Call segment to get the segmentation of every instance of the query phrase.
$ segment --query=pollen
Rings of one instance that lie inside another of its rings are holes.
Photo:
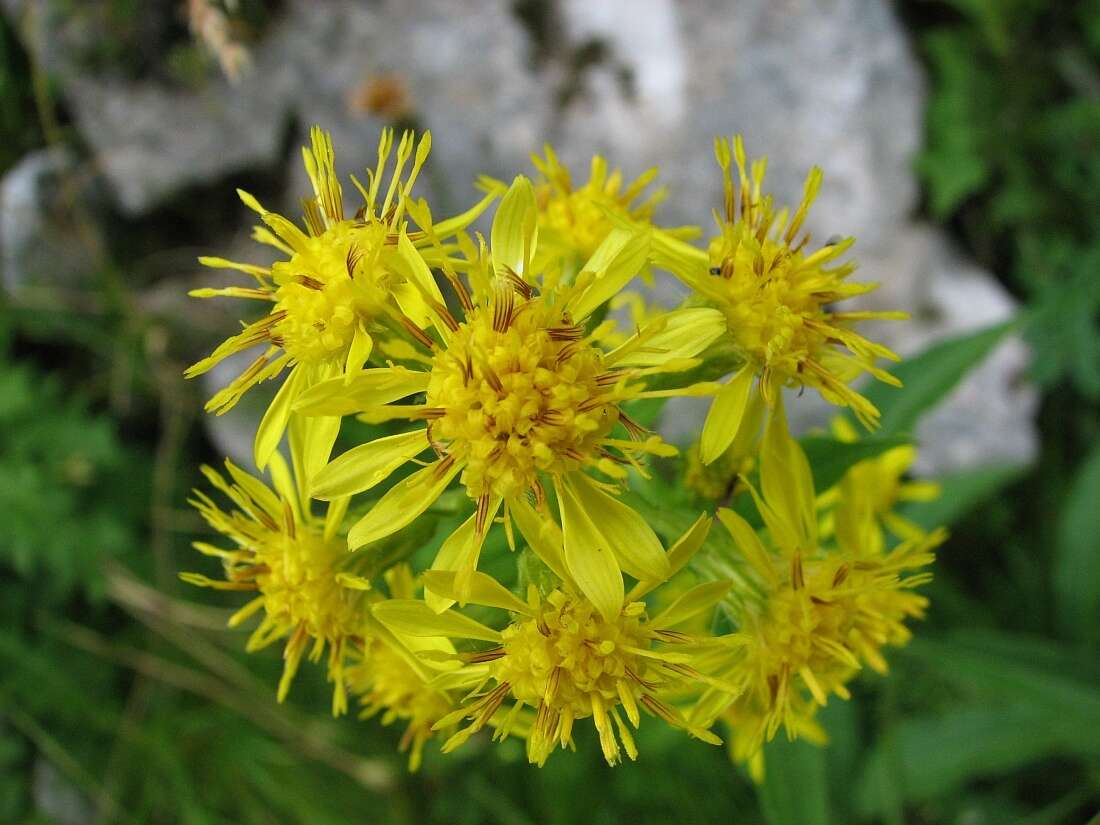
[[[509,498],[536,486],[538,473],[562,474],[598,460],[602,443],[619,418],[610,389],[601,385],[602,352],[582,339],[582,332],[539,296],[526,299],[510,292],[498,297],[488,306],[476,308],[459,327],[446,350],[435,354],[427,392],[427,408],[442,411],[430,424],[431,443],[465,466],[462,480],[470,497],[477,499],[487,494]]]
[[[622,695],[635,696],[648,664],[635,650],[649,648],[649,635],[643,627],[644,615],[640,603],[625,611],[613,622],[606,621],[592,605],[581,599],[571,599],[560,591],[555,591],[546,600],[539,615],[509,626],[503,633],[504,656],[499,660],[496,679],[509,683],[516,698],[535,707],[544,699],[552,710],[572,720],[590,717],[596,704],[608,710],[620,704]]]
[[[272,276],[277,286],[274,311],[280,318],[271,328],[271,339],[281,341],[284,350],[298,362],[315,363],[346,357],[358,325],[369,326],[384,313],[395,277],[377,263],[386,232],[382,226],[355,227],[350,221],[337,224],[315,237],[309,237],[290,259],[272,265]]]

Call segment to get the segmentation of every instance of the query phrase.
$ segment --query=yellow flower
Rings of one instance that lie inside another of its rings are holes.
[[[565,529],[567,561],[582,591],[609,618],[618,613],[623,592],[622,569],[636,578],[663,578],[668,568],[658,537],[642,518],[608,491],[615,488],[588,475],[592,469],[617,482],[647,454],[672,455],[676,450],[632,421],[619,405],[633,399],[713,390],[709,385],[683,390],[646,390],[643,379],[651,373],[680,371],[694,364],[693,356],[721,332],[721,315],[714,309],[699,308],[674,311],[653,320],[616,348],[606,351],[599,343],[612,321],[587,329],[591,314],[620,291],[646,261],[649,236],[613,230],[568,286],[533,270],[532,259],[537,255],[535,198],[530,182],[521,176],[506,193],[491,228],[492,252],[472,253],[467,270],[471,291],[441,255],[444,271],[464,311],[461,322],[441,305],[432,308],[434,337],[424,330],[411,330],[423,352],[421,369],[392,365],[322,382],[300,395],[296,408],[308,415],[332,416],[358,412],[372,420],[403,419],[427,422],[424,426],[355,447],[337,458],[314,479],[313,495],[324,500],[369,490],[430,447],[437,459],[395,484],[349,532],[350,547],[358,548],[397,532],[426,511],[459,474],[474,512],[442,546],[433,569],[457,571],[459,599],[464,599],[488,529],[503,505],[506,516],[533,493],[542,519],[549,519],[545,481],[552,483]],[[403,235],[397,246],[409,269],[425,265]],[[391,403],[424,392],[424,403]],[[430,228],[430,217],[417,212],[418,224]],[[429,592],[435,606],[446,607]]]
[[[934,560],[933,550],[946,536],[941,530],[906,541],[886,554],[880,548],[845,545],[828,548],[820,542],[814,510],[813,483],[804,454],[787,432],[781,401],[777,402],[761,448],[760,491],[751,489],[766,528],[763,540],[743,517],[728,509],[718,513],[746,564],[750,585],[737,593],[730,606],[738,626],[738,640],[723,676],[739,688],[739,704],[757,709],[764,741],[770,740],[781,726],[794,738],[807,717],[801,703],[808,698],[823,706],[831,694],[849,699],[847,684],[865,664],[882,674],[887,666],[882,651],[886,645],[903,646],[911,635],[904,622],[922,617],[928,600],[912,590],[930,580],[931,574],[923,570]],[[702,699],[698,717],[705,724],[725,709],[719,696]]]
[[[208,466],[201,468],[209,483],[235,504],[234,509],[223,510],[205,492],[194,490],[191,502],[211,527],[236,545],[228,550],[202,541],[193,546],[204,554],[222,559],[226,580],[215,580],[197,573],[180,573],[182,579],[192,584],[224,590],[254,591],[259,594],[229,618],[229,626],[234,628],[262,609],[264,617],[249,639],[246,648],[250,653],[285,638],[284,668],[278,689],[279,702],[285,698],[305,650],[312,644],[309,659],[316,661],[328,646],[328,679],[334,683],[333,712],[339,715],[347,710],[343,672],[345,657],[360,637],[364,607],[362,590],[370,585],[354,575],[362,558],[348,554],[345,540],[337,532],[347,506],[347,500],[330,504],[324,517],[316,516],[301,484],[300,460],[293,474],[277,452],[271,460],[274,489],[226,460],[229,480]]]
[[[769,713],[768,705],[754,692],[743,693],[720,717],[730,735],[729,747],[730,755],[734,761],[744,764],[754,782],[760,783],[764,782],[766,768],[763,747],[766,737]],[[811,698],[798,693],[791,696],[787,722],[793,733],[793,738],[802,739],[823,747],[828,741],[827,734],[815,718],[819,705]]]
[[[684,484],[701,498],[716,502],[728,499],[744,489],[738,479],[748,476],[756,464],[760,429],[764,417],[765,407],[759,394],[749,398],[742,422],[734,439],[719,457],[708,464],[703,461],[701,441],[694,443],[685,456]]]
[[[447,657],[453,657],[455,649],[449,640],[441,636],[412,636],[396,633],[367,615],[364,623],[366,642],[344,671],[349,692],[358,698],[361,709],[359,719],[370,719],[381,714],[381,723],[387,726],[398,720],[408,723],[398,746],[401,752],[409,751],[409,770],[415,772],[420,768],[424,744],[434,735],[433,725],[454,708],[449,694],[431,685],[434,676],[454,666]],[[387,570],[384,576],[391,599],[410,599],[415,595],[416,585],[409,566],[400,564]]]
[[[802,202],[793,213],[775,209],[771,196],[761,193],[767,159],[756,160],[748,171],[742,139],[737,136],[732,151],[726,139],[716,139],[715,150],[725,184],[724,211],[715,215],[719,231],[710,241],[706,253],[659,232],[655,234],[654,261],[673,272],[706,301],[721,309],[726,319],[729,343],[745,363],[716,396],[704,425],[701,441],[703,461],[709,463],[719,457],[736,435],[753,385],[770,407],[783,387],[814,387],[828,402],[849,407],[868,429],[876,425],[879,411],[848,384],[864,371],[889,384],[898,385],[897,379],[873,364],[878,357],[897,360],[895,353],[855,332],[853,326],[862,320],[906,318],[906,313],[834,310],[839,302],[874,290],[878,284],[847,282],[855,267],[853,263],[835,263],[853,244],[851,237],[807,253],[810,235],[802,233],[804,220],[821,184],[823,175],[816,166],[807,177]],[[735,191],[731,162],[736,161],[739,189]]]
[[[242,201],[260,215],[265,226],[255,229],[254,238],[288,256],[269,268],[212,257],[199,258],[205,266],[234,269],[253,276],[256,286],[194,290],[195,297],[229,296],[272,303],[272,309],[186,371],[187,377],[199,376],[230,355],[261,345],[266,349],[237,378],[211,398],[205,408],[220,414],[232,408],[249,388],[291,369],[289,374],[256,433],[255,458],[261,470],[279,443],[296,396],[317,381],[361,368],[370,356],[377,336],[388,337],[407,322],[423,323],[427,317],[425,300],[443,301],[433,283],[413,286],[393,263],[398,232],[404,233],[407,200],[431,147],[431,134],[426,132],[415,147],[413,132],[402,134],[388,188],[382,189],[387,163],[395,144],[392,130],[382,130],[376,168],[368,171],[368,188],[352,178],[365,203],[351,218],[344,213],[342,188],[335,171],[332,142],[329,134],[314,126],[311,147],[302,151],[315,196],[303,200],[306,232],[286,218],[264,208],[253,196],[239,190]],[[448,237],[468,225],[492,200],[491,194],[470,210],[435,227],[436,236]],[[425,244],[424,234],[408,233],[414,244]]]
[[[836,531],[838,541],[850,547],[859,547],[870,553],[880,553],[885,546],[887,532],[901,540],[917,539],[925,533],[922,528],[896,511],[897,505],[905,502],[934,500],[940,493],[940,486],[934,482],[904,479],[917,457],[916,448],[910,444],[887,450],[879,455],[856,464],[846,473],[839,485],[819,497],[819,505],[827,508],[822,526],[824,532]],[[835,418],[831,425],[834,434],[840,441],[851,442],[858,440],[858,432],[845,418]]]
[[[591,257],[615,227],[631,222],[647,227],[651,227],[655,209],[665,196],[663,187],[646,196],[645,191],[658,175],[658,168],[650,168],[625,187],[622,171],[609,168],[607,160],[598,154],[591,159],[589,180],[575,188],[569,169],[560,162],[549,143],[543,147],[545,157],[531,156],[532,163],[540,174],[535,190],[538,213],[539,248],[534,263],[535,270],[560,275],[565,281],[580,271],[581,265]],[[673,237],[684,239],[696,237],[700,231],[692,226],[665,230]],[[502,192],[508,187],[502,182],[485,177],[480,182],[483,189]]]
[[[495,739],[511,734],[525,708],[534,709],[534,720],[526,734],[528,760],[541,766],[557,747],[573,747],[572,733],[575,721],[592,718],[606,761],[613,766],[620,761],[623,750],[631,760],[638,756],[630,726],[639,727],[641,710],[712,744],[721,742],[703,726],[692,724],[676,708],[659,698],[662,693],[708,684],[721,691],[724,684],[694,667],[711,638],[699,638],[674,629],[715,606],[729,588],[729,581],[708,582],[688,590],[653,617],[649,616],[643,597],[660,585],[660,581],[639,582],[608,617],[583,595],[566,570],[561,535],[551,527],[540,532],[531,547],[552,570],[564,576],[560,586],[543,595],[532,584],[525,603],[485,574],[475,573],[469,601],[510,611],[511,621],[499,632],[450,609],[438,615],[421,601],[391,601],[378,604],[373,613],[382,622],[403,633],[429,635],[442,633],[457,639],[485,640],[494,646],[460,656],[466,664],[440,680],[448,686],[470,693],[465,705],[437,722],[437,728],[470,720],[442,746],[445,753],[457,748],[489,723],[496,728]],[[684,566],[705,539],[711,520],[702,516],[667,554],[672,573]],[[454,573],[428,572],[428,586],[454,596]]]

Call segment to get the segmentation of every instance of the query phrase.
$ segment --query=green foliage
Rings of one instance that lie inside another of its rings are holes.
[[[111,419],[91,413],[86,402],[65,392],[60,382],[29,367],[0,359],[0,474],[6,481],[0,488],[0,510],[7,514],[6,527],[0,541],[0,562],[10,565],[21,577],[35,580],[38,589],[56,599],[79,589],[98,590],[104,561],[135,543],[135,504],[142,501],[140,475],[144,466],[121,445]]]
[[[1059,518],[1053,573],[1053,586],[1057,601],[1060,623],[1064,632],[1070,637],[1093,643],[1100,641],[1100,624],[1096,621],[1100,612],[1100,445],[1098,445],[1084,463],[1073,483]]]
[[[899,364],[892,372],[904,384],[901,389],[879,382],[866,387],[865,395],[881,412],[880,424],[876,434],[879,438],[911,433],[920,417],[941,402],[965,375],[980,364],[1011,327],[1009,322],[976,332],[965,334],[933,345],[922,353]]]
[[[1037,349],[1034,376],[1047,387],[1066,379],[1089,398],[1100,398],[1100,292],[1095,275],[1100,259],[1100,46],[1097,35],[1098,3],[1049,3],[1042,0],[953,0],[943,3],[907,3],[905,9],[918,19],[926,15],[933,21],[922,32],[920,43],[934,80],[926,118],[927,144],[916,165],[928,188],[928,205],[934,217],[958,224],[967,243],[987,265],[1006,273],[1013,290],[1031,299],[1034,309],[1027,333]],[[936,6],[952,8],[954,14],[936,16]]]

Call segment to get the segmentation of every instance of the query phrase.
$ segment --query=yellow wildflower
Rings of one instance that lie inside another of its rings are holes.
[[[492,648],[462,655],[465,665],[442,679],[448,686],[471,693],[464,705],[436,723],[439,728],[466,720],[471,722],[443,744],[444,753],[456,748],[489,723],[496,728],[495,739],[509,735],[525,707],[535,710],[535,719],[526,735],[528,760],[541,766],[557,747],[573,747],[572,731],[575,721],[591,718],[597,730],[605,759],[612,766],[620,761],[623,750],[631,760],[638,756],[630,726],[639,727],[641,709],[711,744],[721,741],[704,727],[693,724],[658,694],[706,683],[721,691],[725,685],[693,666],[711,639],[692,636],[674,628],[713,608],[729,588],[729,581],[707,582],[684,593],[657,614],[649,617],[643,597],[662,583],[658,581],[641,582],[619,601],[616,611],[608,617],[583,595],[567,571],[562,536],[549,525],[533,535],[532,547],[551,569],[563,576],[560,587],[542,594],[532,584],[525,603],[485,574],[475,573],[469,602],[508,610],[513,617],[502,631],[496,631],[450,609],[439,615],[421,601],[382,602],[373,609],[379,620],[404,633],[431,635],[441,632],[454,638],[490,641]],[[711,520],[702,516],[668,552],[669,568],[674,572],[685,564],[705,539]],[[454,573],[428,572],[428,586],[454,596]]]
[[[766,769],[763,748],[766,738],[769,715],[769,707],[756,692],[747,692],[738,697],[722,715],[721,720],[729,733],[729,752],[734,761],[744,764],[754,782],[760,783],[764,781]],[[819,706],[813,699],[802,694],[793,694],[789,705],[787,722],[795,738],[805,740],[819,746],[827,744],[828,738],[825,731],[815,718]]]
[[[709,463],[717,458],[735,437],[754,384],[770,407],[783,387],[814,387],[828,402],[849,407],[868,429],[877,424],[878,410],[848,384],[864,371],[889,384],[898,385],[897,378],[875,366],[875,358],[898,359],[893,352],[853,331],[857,321],[906,318],[905,312],[835,311],[837,303],[874,290],[878,284],[848,282],[854,263],[834,263],[853,245],[851,237],[806,253],[810,235],[802,233],[804,219],[822,183],[822,171],[815,167],[807,178],[802,202],[793,213],[775,209],[771,196],[761,193],[767,159],[756,160],[748,171],[742,139],[738,135],[731,150],[728,140],[716,139],[715,152],[724,177],[724,212],[714,214],[719,230],[704,252],[660,233],[655,234],[654,255],[656,262],[674,273],[706,301],[721,309],[727,321],[728,340],[745,363],[716,396],[704,425],[701,441],[703,461]],[[739,189],[735,191],[731,161],[736,161]]]
[[[226,580],[216,580],[197,573],[182,573],[180,578],[192,584],[224,590],[254,591],[259,594],[229,618],[229,627],[236,627],[262,609],[264,617],[249,639],[246,648],[250,653],[285,638],[284,668],[278,689],[278,701],[284,700],[306,648],[312,643],[309,658],[315,662],[328,647],[328,679],[334,683],[333,712],[338,715],[347,709],[343,667],[350,648],[360,638],[364,608],[362,590],[369,585],[355,575],[362,558],[348,554],[345,541],[337,532],[347,507],[347,500],[330,503],[324,517],[316,516],[302,485],[301,461],[296,460],[293,474],[277,452],[271,462],[274,489],[226,460],[229,480],[208,466],[201,468],[209,483],[234,503],[235,509],[223,510],[205,492],[194,490],[191,502],[212,528],[234,543],[234,548],[226,549],[198,541],[193,546],[203,554],[222,559]]]
[[[472,504],[470,518],[444,543],[432,568],[457,571],[459,598],[464,598],[489,526],[503,505],[506,514],[532,492],[544,517],[549,518],[544,479],[553,484],[566,532],[567,561],[582,591],[609,619],[619,611],[623,587],[621,569],[636,578],[663,578],[668,566],[656,535],[643,519],[585,471],[596,470],[614,481],[626,478],[625,464],[642,469],[638,459],[648,454],[672,455],[675,449],[633,422],[619,407],[625,400],[711,390],[709,385],[686,390],[646,390],[642,379],[651,373],[680,371],[694,364],[694,354],[720,333],[721,317],[715,309],[683,309],[660,316],[610,352],[599,345],[611,321],[589,330],[585,324],[594,311],[623,288],[646,260],[648,236],[613,230],[568,286],[534,271],[531,261],[537,253],[535,196],[530,182],[521,176],[506,193],[492,226],[492,253],[483,249],[468,262],[471,291],[443,258],[443,269],[465,313],[461,322],[442,305],[432,308],[435,338],[422,329],[412,335],[425,352],[421,369],[392,365],[322,382],[301,395],[297,406],[304,414],[328,416],[359,412],[375,420],[400,418],[427,422],[426,426],[355,447],[323,469],[314,481],[313,494],[322,499],[356,494],[377,485],[399,467],[431,447],[437,459],[395,484],[349,532],[349,544],[355,549],[397,532],[425,512],[458,474]],[[397,246],[409,269],[424,265],[404,236]],[[424,404],[390,403],[423,391]],[[420,226],[430,226],[430,217],[418,216]]]
[[[922,617],[928,600],[912,590],[932,577],[921,569],[933,562],[933,550],[945,537],[943,530],[907,541],[886,554],[871,548],[845,545],[829,548],[820,543],[814,511],[812,478],[801,448],[788,434],[779,400],[761,444],[760,492],[751,489],[767,531],[763,540],[741,516],[727,509],[717,513],[746,563],[752,586],[738,593],[730,606],[738,626],[738,639],[723,677],[738,687],[738,702],[764,711],[759,713],[763,742],[771,739],[782,725],[793,738],[806,720],[801,704],[807,697],[822,706],[831,694],[849,699],[847,684],[864,664],[881,673],[887,669],[882,647],[903,645],[911,638],[905,620]],[[699,712],[703,723],[710,722],[715,710],[725,710],[720,697],[711,696],[700,703],[712,713]]]
[[[934,482],[905,479],[917,456],[916,448],[910,444],[889,449],[875,457],[859,462],[849,469],[838,486],[822,495],[818,505],[827,508],[822,526],[825,531],[835,530],[839,541],[853,547],[861,547],[872,553],[881,552],[885,545],[887,532],[899,540],[917,539],[924,534],[922,528],[896,511],[897,505],[905,502],[929,501],[940,496],[940,486]],[[859,434],[847,419],[837,418],[832,423],[833,434],[841,441],[855,442]]]
[[[534,262],[536,271],[557,273],[567,280],[580,271],[581,265],[591,257],[615,227],[631,222],[647,227],[651,227],[656,208],[666,195],[662,187],[645,196],[645,191],[659,174],[658,168],[650,168],[625,187],[621,169],[610,169],[606,159],[599,155],[592,157],[589,179],[579,187],[574,185],[569,169],[560,162],[552,147],[546,143],[543,157],[532,155],[530,159],[541,177],[534,183],[538,213],[539,247]],[[693,226],[664,230],[674,237],[685,239],[698,236],[699,230]],[[487,177],[481,179],[481,186],[488,191],[503,191],[508,187],[502,182]]]
[[[367,615],[365,623],[366,640],[362,650],[357,652],[344,671],[349,692],[358,698],[361,709],[359,719],[370,719],[381,714],[381,723],[387,726],[398,720],[408,723],[399,744],[399,751],[409,751],[409,770],[415,772],[421,764],[424,744],[434,735],[433,726],[452,709],[453,703],[447,692],[431,685],[433,678],[452,665],[446,658],[455,655],[455,649],[447,638],[439,636],[411,636],[394,632]],[[414,579],[407,565],[401,564],[385,572],[390,599],[410,599],[415,591]],[[435,653],[435,659],[425,658]]]
[[[314,126],[311,147],[302,151],[315,196],[303,200],[306,232],[286,218],[264,208],[253,196],[238,190],[243,202],[259,214],[265,226],[255,229],[254,238],[288,256],[269,268],[207,256],[199,259],[205,266],[236,269],[254,277],[256,286],[194,290],[195,297],[227,296],[273,303],[272,309],[186,371],[187,378],[203,374],[228,356],[262,344],[266,349],[245,371],[210,399],[205,408],[220,414],[232,408],[249,388],[291,370],[256,433],[255,458],[261,470],[279,443],[295,398],[309,386],[326,378],[360,369],[371,355],[376,335],[385,337],[406,322],[423,323],[426,318],[425,291],[429,301],[443,301],[431,280],[415,287],[392,265],[399,230],[404,233],[407,200],[431,148],[431,133],[425,133],[414,149],[414,133],[405,131],[397,147],[395,164],[387,190],[381,188],[394,143],[393,130],[383,130],[379,145],[377,168],[368,171],[368,188],[352,178],[365,202],[352,218],[345,215],[342,188],[335,171],[333,146],[329,134]],[[437,238],[451,235],[468,225],[491,201],[490,195],[469,211],[434,227]],[[425,244],[424,233],[408,233],[413,244]]]

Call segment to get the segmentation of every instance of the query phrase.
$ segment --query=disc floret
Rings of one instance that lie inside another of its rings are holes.
[[[448,455],[465,465],[462,479],[471,498],[493,495],[508,498],[536,486],[538,473],[562,474],[598,460],[602,441],[620,418],[604,376],[601,351],[582,340],[583,331],[537,297],[519,304],[501,298],[489,307],[476,309],[457,329],[446,350],[435,355],[427,393],[427,405],[438,417],[431,422],[430,438]]]

